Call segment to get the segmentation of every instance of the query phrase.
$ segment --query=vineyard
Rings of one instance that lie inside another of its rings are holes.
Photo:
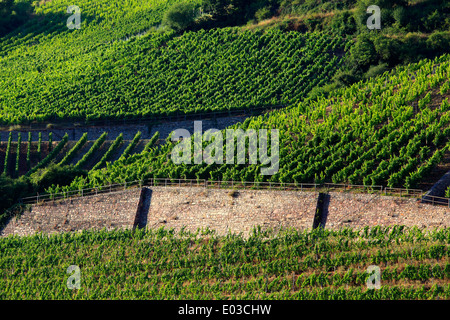
[[[280,133],[279,171],[271,176],[259,175],[261,164],[224,165],[220,164],[175,165],[169,158],[176,143],[169,142],[158,149],[154,149],[119,160],[100,170],[92,170],[86,178],[80,177],[64,190],[74,190],[105,185],[108,181],[121,182],[152,178],[206,179],[228,181],[265,181],[295,183],[320,183],[325,182],[388,186],[393,187],[415,188],[421,185],[448,156],[450,144],[450,104],[449,100],[450,56],[445,55],[433,60],[424,60],[419,63],[398,68],[379,77],[337,91],[332,97],[308,99],[284,110],[278,110],[263,116],[253,117],[230,128],[253,129],[278,129]],[[224,145],[223,155],[225,160],[226,150]],[[204,140],[203,149],[208,145]]]
[[[368,27],[367,0],[261,0],[250,2],[231,0],[90,0],[66,1],[0,0],[0,279],[0,300],[54,299],[297,300],[450,300],[450,33],[449,4],[444,1],[373,1],[382,7],[382,29]],[[203,120],[202,129],[220,128],[216,136],[180,136],[172,140],[169,132],[180,129],[190,130],[195,120]],[[240,146],[235,145],[229,158],[227,129],[240,129],[248,134]],[[67,21],[75,13],[67,8],[74,5],[80,8],[81,28],[70,28]],[[370,267],[380,270],[380,288],[372,289]],[[73,267],[81,271],[79,288],[69,287]],[[176,164],[173,156],[188,151],[190,160]],[[267,139],[252,140],[260,129],[267,129]],[[269,164],[278,169],[268,176],[261,173]],[[257,146],[260,164],[250,152],[250,146]]]
[[[26,237],[11,237],[0,239],[0,299],[333,299],[450,299],[450,269],[449,258],[450,230],[446,228],[424,231],[417,228],[394,227],[383,228],[345,229],[334,231],[320,229],[302,232],[287,229],[277,234],[256,228],[250,237],[245,239],[240,235],[216,236],[212,230],[199,230],[195,233],[186,232],[174,233],[172,229],[113,231],[85,231],[78,234],[38,235]],[[381,288],[377,290],[367,288],[366,283],[369,276],[367,269],[370,265],[379,266],[381,274]],[[67,269],[71,264],[80,268],[80,289],[70,289],[66,286],[69,276]]]
[[[7,142],[3,144],[4,149],[3,158],[3,173],[14,178],[24,175],[29,177],[40,169],[45,169],[51,165],[55,165],[61,167],[67,165],[72,165],[75,169],[96,170],[106,166],[109,162],[148,150],[158,144],[159,133],[157,133],[150,139],[141,139],[141,132],[137,131],[132,141],[124,141],[122,132],[113,140],[107,140],[108,136],[108,132],[104,132],[94,141],[89,141],[85,132],[78,141],[69,141],[67,132],[60,141],[54,141],[52,133],[50,132],[48,141],[42,141],[42,132],[39,132],[39,140],[33,143],[31,132],[28,133],[28,137],[26,142],[22,141],[22,137],[21,132],[14,134],[10,131]],[[13,139],[16,134],[17,140]]]
[[[244,31],[239,28],[225,28],[190,32],[180,35],[170,32],[147,31],[159,24],[164,10],[172,1],[141,1],[132,4],[127,1],[110,2],[102,1],[83,1],[76,3],[82,10],[83,23],[81,29],[71,32],[65,25],[65,1],[50,1],[37,8],[35,13],[42,18],[30,21],[21,33],[12,33],[0,40],[0,120],[2,124],[12,124],[63,120],[84,121],[103,119],[119,119],[237,109],[295,103],[303,99],[313,88],[326,84],[340,67],[343,53],[350,47],[351,41],[338,37],[331,39],[322,33],[301,33],[270,30],[263,32]]]

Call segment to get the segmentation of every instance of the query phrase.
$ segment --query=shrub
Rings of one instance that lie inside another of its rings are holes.
[[[349,71],[339,71],[333,78],[334,82],[335,82],[337,87],[349,86],[350,85],[360,80],[360,77],[354,74],[353,72]]]
[[[144,152],[149,151],[156,143],[159,138],[159,132],[156,132],[152,137],[148,143],[146,145],[144,149]]]
[[[30,130],[28,133],[27,156],[26,157],[27,166],[27,170],[30,170],[31,168],[31,153],[32,135]]]
[[[18,138],[16,150],[16,159],[14,175],[17,177],[18,175],[19,170],[20,154],[21,143],[22,141],[21,134],[19,131],[18,136]]]
[[[99,169],[99,168],[103,166],[110,157],[118,148],[121,144],[123,140],[123,135],[121,132],[119,135],[111,145],[107,151],[100,160],[92,169],[93,170]]]
[[[4,168],[3,173],[6,174],[8,169],[8,165],[10,156],[10,152],[12,140],[12,132],[9,132],[9,134],[7,146],[5,156],[4,164]]]
[[[433,51],[438,54],[444,53],[450,51],[450,33],[446,32],[436,32],[432,34],[431,34],[426,41],[426,42],[428,49]]]
[[[423,24],[427,31],[438,29],[442,23],[442,20],[444,20],[439,11],[436,9],[435,11],[430,14],[426,17],[422,18],[422,20]]]
[[[70,160],[71,161],[76,154],[84,145],[87,141],[87,133],[84,133],[77,143],[75,145],[65,156],[60,162],[58,165],[62,166],[67,164]]]
[[[168,9],[164,15],[163,19],[162,24],[171,28],[177,31],[184,30],[193,24],[195,20],[196,16],[196,8],[194,4],[185,2],[180,2],[182,3],[177,3]]]
[[[382,74],[386,71],[388,70],[388,65],[385,63],[381,63],[375,66],[371,66],[365,75],[365,78],[368,78],[375,77]]]
[[[350,11],[346,11],[342,12],[337,12],[332,18],[330,22],[330,26],[333,32],[340,35],[349,34],[353,34],[357,31],[355,18],[354,17],[351,13]]]
[[[29,176],[34,173],[39,169],[47,166],[55,157],[62,149],[66,144],[68,141],[68,134],[66,133],[63,137],[62,139],[52,151],[42,160],[34,167],[29,171],[27,172],[26,176]]]
[[[44,190],[54,184],[55,185],[64,186],[70,184],[76,177],[81,176],[86,177],[88,173],[84,170],[68,165],[60,166],[56,164],[51,164],[45,168],[39,169],[30,177],[30,181],[36,191],[40,192]]]
[[[19,201],[22,198],[28,195],[31,190],[31,186],[26,178],[22,177],[18,179],[13,179],[3,174],[0,177],[0,228],[7,220],[11,216],[11,212],[5,212],[5,210],[9,208]]]
[[[362,34],[358,36],[355,45],[350,48],[350,54],[347,61],[349,65],[353,66],[353,69],[358,70],[366,71],[370,65],[372,65],[378,61],[378,56],[376,52],[374,44],[368,34]]]
[[[104,132],[94,143],[88,151],[76,164],[74,167],[77,169],[81,169],[91,158],[95,153],[102,145],[106,139],[108,133]]]
[[[258,22],[267,19],[271,17],[271,15],[270,8],[266,7],[265,7],[258,9],[255,14],[255,17]]]

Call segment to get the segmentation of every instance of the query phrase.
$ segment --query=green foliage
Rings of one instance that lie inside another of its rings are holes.
[[[18,202],[20,198],[26,196],[33,191],[31,186],[26,178],[15,179],[8,177],[3,173],[0,177],[0,231],[3,225],[15,212],[15,210],[9,210],[12,206]]]
[[[16,160],[15,165],[14,176],[17,177],[19,172],[20,158],[20,152],[22,139],[21,136],[21,131],[20,133],[19,131],[18,136],[16,151]]]
[[[39,132],[38,137],[38,145],[37,150],[39,162],[41,160],[42,156],[41,152],[43,151],[41,151],[42,145],[42,132]]]
[[[429,49],[442,54],[450,51],[450,32],[436,32],[432,34],[427,38],[426,43]]]
[[[61,140],[54,149],[51,150],[48,155],[35,166],[30,170],[27,172],[25,176],[29,176],[34,173],[39,169],[44,168],[50,164],[54,159],[59,152],[61,151],[68,141],[68,134],[66,133]]]
[[[77,169],[81,169],[85,166],[87,162],[91,160],[91,159],[103,144],[107,138],[108,132],[103,132],[100,136],[94,143],[91,147],[88,152],[86,152],[82,158],[75,164],[74,168]]]
[[[53,133],[51,132],[49,132],[48,137],[48,151],[51,152],[53,147]]]
[[[350,11],[344,11],[340,12],[337,12],[333,17],[330,23],[330,27],[332,32],[343,36],[344,35],[349,35],[354,34],[357,30],[356,26],[356,22],[353,15],[352,15]]]
[[[30,19],[33,9],[30,3],[32,1],[24,1],[4,0],[0,0],[0,37],[3,36],[19,27],[23,24]]]
[[[8,140],[7,145],[7,146],[5,154],[4,165],[3,174],[5,174],[6,175],[8,171],[8,167],[10,156],[11,150],[12,136],[12,132],[9,132]]]
[[[84,146],[87,141],[87,133],[84,133],[82,136],[72,148],[69,152],[67,152],[63,159],[58,163],[59,166],[63,166],[70,162],[75,156],[80,149]]]
[[[351,71],[339,71],[333,78],[333,79],[338,86],[343,87],[349,86],[356,82],[360,79],[360,76]]]
[[[144,152],[149,151],[156,143],[160,136],[159,132],[157,131],[152,137],[148,143],[146,145],[144,149]]]
[[[38,170],[30,176],[30,182],[36,192],[42,192],[53,184],[61,186],[65,186],[75,179],[75,177],[83,177],[87,175],[86,171],[75,167],[70,165],[60,165],[52,163],[46,167]]]
[[[221,237],[210,229],[191,231],[165,228],[142,230],[87,231],[52,235],[38,235],[23,237],[0,237],[0,280],[2,284],[1,299],[110,299],[114,300],[133,299],[187,300],[196,299],[236,299],[241,300],[279,299],[283,300],[324,299],[330,300],[341,299],[359,300],[446,299],[450,299],[450,270],[448,242],[450,232],[449,228],[431,229],[428,233],[418,229],[399,226],[356,229],[297,231],[292,229],[276,231],[255,226],[247,236],[230,233]],[[69,276],[66,272],[68,265],[78,265],[81,270],[81,281],[79,290],[68,289],[66,285]],[[370,265],[380,266],[381,286],[379,290],[367,289],[366,282],[369,276],[366,268]]]
[[[27,152],[26,160],[27,166],[27,171],[31,169],[31,153],[32,139],[32,135],[31,130],[29,133],[28,131],[28,135]]]
[[[352,66],[352,69],[356,71],[360,71],[360,70],[365,72],[373,63],[377,61],[377,54],[373,43],[369,36],[365,34],[360,34],[357,38],[355,45],[350,48],[349,57],[348,55],[347,61],[348,65]]]
[[[265,7],[258,9],[255,14],[255,17],[257,21],[262,21],[262,20],[270,18],[272,15],[269,7]]]
[[[380,8],[381,22],[381,28],[385,28],[395,23],[396,19],[400,19],[405,15],[400,8],[405,8],[408,4],[406,0],[359,0],[356,6],[355,15],[355,19],[357,22],[361,32],[367,32],[368,30],[366,23],[368,18],[373,13],[367,13],[366,11],[369,6],[374,5],[378,6]]]
[[[284,0],[280,2],[279,12],[284,15],[290,14],[291,15],[297,14],[302,15],[302,14],[328,12],[339,10],[347,10],[352,8],[355,6],[356,0],[344,0],[340,1],[326,0],[319,1],[313,0],[306,0],[302,1],[294,0]]]
[[[365,77],[368,78],[375,77],[381,75],[388,70],[388,66],[387,63],[380,63],[379,65],[375,66],[371,66],[367,72],[366,71]]]
[[[123,141],[123,135],[121,132],[119,135],[111,145],[105,153],[100,160],[91,170],[95,170],[101,168],[112,155],[118,148],[122,143]]]
[[[305,34],[272,30],[265,32],[244,31],[238,28],[226,28],[204,31],[188,32],[174,39],[170,33],[157,36],[152,34],[130,41],[116,43],[99,58],[103,62],[84,68],[72,73],[78,85],[74,87],[64,80],[64,73],[44,81],[45,74],[28,73],[7,61],[0,69],[7,68],[8,80],[0,81],[0,120],[9,123],[28,121],[47,121],[55,119],[90,120],[110,118],[117,119],[150,117],[154,115],[165,115],[251,108],[294,103],[304,98],[315,85],[327,83],[341,65],[341,57],[333,53],[337,51],[343,53],[343,49],[350,41],[338,36],[332,39],[322,34]],[[20,85],[13,87],[16,77],[26,78],[35,89],[28,91]],[[53,69],[64,68],[58,60],[48,59]],[[41,96],[38,92],[48,92],[48,99]],[[30,92],[28,96],[20,95],[22,91]]]
[[[181,31],[186,29],[193,24],[197,16],[197,8],[194,3],[186,2],[180,2],[173,5],[164,15],[162,22],[162,24],[167,26],[177,31]]]
[[[450,56],[445,55],[437,59],[424,61],[397,69],[393,72],[379,75],[345,88],[341,88],[326,96],[318,94],[315,98],[309,98],[295,106],[268,115],[251,118],[243,124],[234,127],[246,129],[277,128],[280,135],[280,153],[279,172],[272,176],[260,176],[260,165],[205,164],[178,166],[171,161],[171,153],[175,144],[167,143],[152,151],[151,158],[145,153],[117,161],[100,171],[92,171],[83,182],[84,188],[116,182],[131,181],[154,177],[199,179],[234,180],[248,179],[252,181],[293,182],[312,183],[315,178],[326,182],[392,186],[397,187],[413,186],[427,179],[427,174],[439,163],[450,137],[450,110],[443,96],[441,107],[429,108],[432,101],[431,92],[445,90],[450,74]],[[382,65],[373,69],[373,73],[380,73],[386,67]],[[224,158],[226,155],[226,144],[224,143]],[[209,144],[203,141],[203,149]],[[411,107],[414,102],[418,107]]]
[[[124,159],[128,157],[128,156],[138,143],[141,137],[142,133],[139,131],[138,131],[131,142],[130,143],[124,151],[120,157],[120,159]]]

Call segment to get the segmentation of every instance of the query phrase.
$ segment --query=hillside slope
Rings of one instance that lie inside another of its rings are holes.
[[[319,98],[302,102],[285,110],[279,110],[267,115],[253,118],[233,128],[279,129],[279,170],[272,176],[260,175],[261,164],[240,164],[226,164],[226,146],[223,142],[223,164],[196,164],[192,158],[191,164],[175,165],[171,158],[171,153],[175,144],[170,143],[159,149],[133,156],[123,161],[117,161],[103,170],[91,172],[87,178],[74,181],[71,188],[90,185],[105,185],[107,181],[131,181],[149,177],[196,178],[219,180],[296,182],[349,182],[354,184],[379,185],[413,188],[427,177],[442,160],[449,147],[450,127],[450,104],[449,100],[450,56],[445,55],[432,61],[424,60],[419,63],[399,68],[369,81],[357,83],[349,88],[339,90],[329,98]],[[203,140],[203,150],[210,144]]]
[[[9,237],[0,239],[0,299],[206,299],[279,299],[283,300],[324,299],[338,300],[347,299],[450,299],[449,228],[426,232],[415,228],[394,227],[390,228],[375,227],[355,230],[298,232],[290,230],[276,234],[255,229],[250,238],[245,239],[240,235],[216,236],[210,230],[176,233],[171,230],[86,231],[81,233],[64,233],[50,237],[39,235],[24,237]],[[69,276],[66,271],[71,264],[81,268],[80,290],[71,290],[66,287]],[[367,287],[366,283],[369,277],[367,267],[380,266],[381,290],[374,290]]]
[[[64,1],[50,1],[36,9],[37,18],[0,40],[0,123],[5,124],[28,123],[34,121],[42,121],[139,118],[143,116],[246,108],[287,104],[301,100],[317,85],[323,85],[331,79],[339,68],[343,52],[351,43],[338,35],[332,39],[319,33],[302,34],[294,32],[286,33],[279,31],[258,32],[244,31],[238,28],[225,28],[179,34],[172,31],[162,32],[157,31],[162,19],[162,13],[173,1],[142,1],[131,4],[125,1],[110,3],[103,1],[90,2],[82,1],[77,4],[82,10],[81,30],[70,30],[64,25],[68,16]],[[140,33],[145,35],[132,36]]]

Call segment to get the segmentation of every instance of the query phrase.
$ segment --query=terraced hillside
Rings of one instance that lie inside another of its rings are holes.
[[[174,1],[117,1],[113,3],[102,1],[83,1],[76,3],[82,11],[81,29],[69,30],[65,25],[68,16],[65,12],[69,4],[65,1],[52,1],[41,4],[36,10],[37,18],[32,19],[23,28],[0,39],[0,122],[4,124],[48,121],[138,118],[145,116],[202,112],[214,110],[244,109],[255,107],[287,104],[301,100],[316,86],[326,84],[340,67],[344,50],[352,43],[338,36],[331,39],[323,34],[273,31],[263,32],[244,31],[238,28],[227,28],[188,32],[180,35],[172,31],[162,33],[149,29],[160,24],[163,12]],[[136,37],[129,37],[138,33],[143,35]]]
[[[107,181],[131,181],[143,178],[158,177],[246,181],[303,182],[344,182],[358,184],[413,188],[425,182],[438,166],[444,166],[450,144],[450,104],[449,100],[450,56],[446,55],[434,60],[424,60],[419,63],[399,68],[376,78],[339,90],[329,98],[309,99],[289,108],[258,117],[254,117],[231,128],[279,129],[279,171],[271,176],[262,176],[260,172],[261,164],[248,164],[234,165],[226,164],[226,143],[223,144],[223,164],[198,164],[192,159],[191,164],[176,165],[170,158],[175,144],[170,143],[159,149],[131,157],[124,161],[117,161],[105,170],[91,172],[87,178],[76,179],[70,188],[78,189],[83,186],[105,185]],[[210,144],[203,140],[203,150]],[[189,139],[179,143],[192,143]],[[227,135],[222,130],[222,138]]]
[[[254,234],[245,240],[241,235],[215,236],[211,230],[175,233],[168,229],[125,231],[103,231],[59,234],[51,236],[39,235],[23,237],[9,237],[0,239],[0,299],[296,299],[330,299],[334,300],[351,299],[450,299],[449,229],[421,231],[417,228],[405,228],[397,226],[389,228],[374,227],[355,230],[347,229],[336,231],[317,230],[301,232],[290,230],[276,234],[254,230]],[[367,286],[369,275],[368,268],[371,264],[378,266],[380,271],[380,288],[376,290]],[[80,282],[77,290],[68,289],[67,283],[74,284],[67,273],[69,266],[76,266],[80,272]]]
[[[38,170],[43,169],[53,164],[59,166],[72,165],[74,168],[86,170],[98,169],[106,166],[107,162],[112,162],[120,158],[125,158],[135,153],[140,153],[158,144],[159,133],[157,133],[150,139],[141,139],[142,133],[138,131],[132,140],[124,140],[122,132],[115,137],[108,137],[107,131],[94,140],[88,140],[88,136],[85,132],[79,140],[69,140],[67,133],[58,140],[42,140],[42,133],[39,133],[40,140],[36,141],[31,140],[31,131],[28,140],[23,139],[21,132],[17,133],[9,133],[10,139],[0,144],[3,168],[3,172],[7,175],[16,178],[23,175],[30,176]]]

